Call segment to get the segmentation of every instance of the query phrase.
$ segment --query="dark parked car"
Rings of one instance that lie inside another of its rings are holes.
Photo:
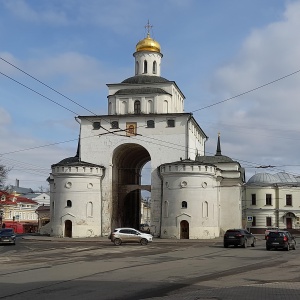
[[[272,248],[277,249],[281,248],[287,251],[291,249],[296,250],[296,241],[294,237],[287,231],[282,231],[278,230],[280,231],[273,231],[269,232],[269,233],[266,240],[266,248],[267,250],[271,250]]]
[[[14,244],[15,246],[16,240],[16,236],[14,230],[11,228],[2,228],[4,229],[0,229],[0,244]]]
[[[232,245],[236,247],[239,246],[243,246],[241,247],[245,248],[250,245],[255,248],[256,240],[255,236],[246,230],[242,229],[228,229],[224,235],[224,247],[226,248],[230,245]]]

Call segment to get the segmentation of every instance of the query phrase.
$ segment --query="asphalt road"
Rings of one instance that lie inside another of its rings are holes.
[[[18,238],[17,246],[0,246],[0,299],[32,299],[65,299],[120,299],[124,300],[147,299],[207,299],[230,300],[243,298],[243,300],[254,299],[258,300],[263,299],[277,300],[288,299],[300,299],[300,265],[299,250],[283,251],[265,251],[265,240],[259,240],[255,248],[223,248],[221,240],[204,242],[194,241],[183,242],[169,241],[155,241],[147,246],[143,246],[136,244],[129,244],[118,247],[106,239],[99,240],[79,241],[67,239],[55,240],[25,240]]]

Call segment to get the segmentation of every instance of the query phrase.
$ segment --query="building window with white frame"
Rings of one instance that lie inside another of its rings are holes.
[[[272,195],[270,194],[266,194],[266,205],[272,205]]]
[[[286,197],[286,206],[292,206],[292,195],[291,194],[287,194]]]
[[[251,194],[251,203],[252,205],[256,205],[256,194]]]

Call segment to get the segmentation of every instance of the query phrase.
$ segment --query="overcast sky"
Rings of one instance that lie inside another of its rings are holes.
[[[258,172],[274,172],[285,171],[300,176],[300,137],[299,133],[300,103],[300,0],[154,0],[150,1],[142,0],[51,0],[47,1],[33,0],[0,0],[0,163],[13,168],[9,175],[7,184],[14,184],[16,179],[20,179],[20,186],[36,189],[40,186],[46,187],[51,165],[76,154],[79,126],[74,117],[78,115],[107,114],[107,83],[117,83],[134,75],[134,53],[137,42],[145,37],[145,26],[149,18],[153,28],[151,35],[160,43],[163,56],[161,69],[163,77],[176,82],[185,96],[185,111],[193,113],[200,126],[209,137],[206,146],[206,155],[215,154],[218,131],[221,133],[222,154],[239,161],[246,170],[247,178]],[[72,101],[56,93],[9,64],[14,65],[67,97]],[[275,166],[263,169],[258,166]]]

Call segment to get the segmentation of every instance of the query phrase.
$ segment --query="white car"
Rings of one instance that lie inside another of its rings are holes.
[[[113,243],[118,246],[122,244],[124,242],[137,242],[141,244],[142,245],[146,245],[153,240],[153,236],[151,234],[143,233],[135,229],[131,228],[117,228],[111,233],[110,238]]]

